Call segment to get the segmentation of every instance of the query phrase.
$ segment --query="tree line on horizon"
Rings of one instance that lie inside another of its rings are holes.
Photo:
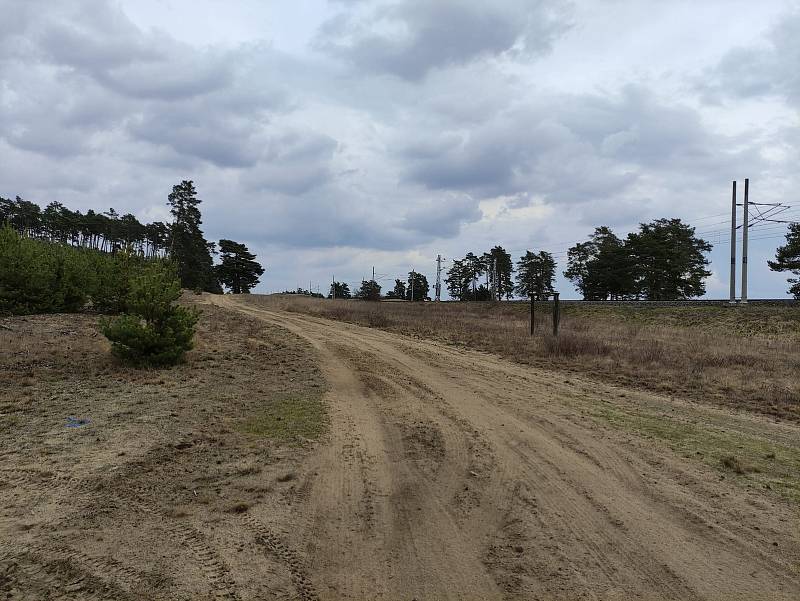
[[[354,298],[362,300],[376,301],[382,298],[389,300],[397,300],[420,301],[430,300],[430,286],[425,275],[413,270],[408,273],[407,280],[395,279],[394,287],[386,292],[385,296],[381,295],[382,287],[376,280],[363,280],[358,290],[352,292],[348,283],[336,281],[332,282],[328,294],[327,299],[349,299]],[[311,295],[321,297],[324,295]],[[303,293],[299,289],[297,293]]]
[[[705,280],[709,275],[707,254],[712,245],[696,235],[694,228],[678,219],[661,218],[641,225],[622,240],[607,226],[596,227],[587,240],[577,243],[567,250],[567,264],[563,274],[587,300],[681,300],[705,295]],[[498,245],[480,254],[469,252],[461,259],[455,260],[447,271],[444,283],[451,298],[458,301],[483,301],[509,299],[516,297],[546,300],[552,296],[557,265],[553,255],[546,251],[527,251],[514,265],[510,253]],[[800,275],[800,223],[789,224],[785,245],[778,248],[775,261],[768,261],[770,269]],[[346,283],[334,282],[327,298],[356,298],[379,301],[382,287],[375,281],[365,280],[354,295]],[[411,300],[411,271],[408,282],[395,279],[395,286],[382,298]],[[426,291],[414,300],[426,300],[428,291],[427,280],[423,274],[416,274],[420,282],[416,289]],[[800,278],[789,278],[789,293],[800,299]]]
[[[59,202],[52,202],[43,208],[18,196],[13,200],[0,197],[0,227],[6,224],[23,237],[46,243],[59,244],[113,255],[123,251],[132,255],[146,259],[168,259],[175,265],[182,288],[222,294],[224,286],[234,293],[247,293],[258,284],[264,269],[244,244],[224,238],[217,243],[206,240],[201,229],[202,219],[196,190],[192,181],[185,180],[172,188],[167,201],[173,220],[170,224],[158,221],[142,225],[132,214],[119,214],[113,207],[104,213],[72,211]],[[215,266],[213,258],[217,254],[221,260]]]
[[[234,293],[247,293],[258,284],[264,269],[245,245],[228,239],[210,242],[205,239],[201,228],[200,200],[192,181],[184,180],[173,188],[167,199],[173,222],[140,223],[132,214],[120,214],[112,208],[104,213],[72,211],[59,202],[52,202],[43,208],[18,196],[13,200],[0,197],[0,227],[6,224],[23,236],[34,240],[112,254],[122,251],[147,259],[167,258],[175,264],[182,288],[221,293],[224,287]],[[607,226],[597,227],[588,239],[569,248],[564,275],[587,300],[680,300],[704,295],[710,244],[695,235],[695,229],[679,219],[659,219],[641,226],[622,240]],[[527,251],[514,266],[510,254],[499,244],[481,255],[469,251],[463,259],[455,260],[448,270],[444,283],[452,299],[464,301],[499,300],[515,297],[545,299],[554,293],[556,263],[551,253]],[[768,262],[770,269],[800,276],[800,224],[792,223],[786,236],[786,244],[778,249],[775,260]],[[384,299],[424,300],[429,298],[430,287],[424,274],[412,270],[405,281],[397,278]],[[346,283],[334,282],[327,297],[381,299],[382,286],[374,280],[364,280],[358,290],[351,291]],[[789,278],[789,293],[800,299],[800,277]],[[311,294],[299,289],[290,293]],[[220,260],[215,266],[213,257],[218,255]]]

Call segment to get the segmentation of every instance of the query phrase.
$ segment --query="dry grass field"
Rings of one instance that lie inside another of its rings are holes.
[[[726,407],[734,407],[796,421],[800,418],[800,307],[772,306],[726,307],[722,306],[653,308],[649,307],[563,305],[560,338],[551,336],[550,305],[543,303],[537,307],[536,336],[529,336],[529,307],[523,303],[428,303],[332,301],[289,295],[253,296],[248,302],[359,324],[427,339],[438,340],[494,353],[516,362],[588,375],[601,380]]]

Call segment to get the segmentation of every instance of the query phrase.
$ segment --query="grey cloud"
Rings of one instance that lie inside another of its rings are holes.
[[[771,28],[762,44],[756,46],[740,47],[730,50],[714,68],[707,71],[702,80],[697,82],[697,86],[709,101],[722,97],[753,97],[769,95],[782,96],[794,103],[800,102],[800,34],[800,10],[788,14]]]
[[[405,177],[430,189],[463,191],[480,197],[513,196],[520,198],[540,197],[548,202],[581,202],[614,196],[626,192],[646,174],[702,173],[701,178],[723,173],[723,182],[739,166],[748,162],[753,169],[762,162],[753,150],[725,151],[727,139],[705,129],[695,109],[660,102],[644,88],[629,86],[615,96],[567,95],[540,98],[534,103],[509,109],[476,126],[428,136],[403,146],[399,153],[406,165]]]
[[[233,78],[233,60],[223,52],[212,50],[199,51],[158,32],[143,32],[130,21],[117,5],[101,0],[79,0],[75,2],[54,4],[34,1],[4,3],[2,14],[16,26],[0,47],[10,57],[22,57],[59,66],[88,76],[118,94],[135,98],[158,98],[171,99],[186,98],[224,88]]]
[[[135,63],[107,70],[95,71],[94,75],[102,84],[123,95],[138,98],[181,99],[201,95],[226,87],[233,80],[232,57],[221,56],[213,52],[183,51],[165,50],[163,55],[159,60]]]
[[[136,118],[129,121],[127,128],[131,135],[138,139],[152,143],[170,147],[179,154],[195,157],[222,167],[246,167],[254,165],[259,159],[260,149],[252,134],[252,128],[244,121],[228,115],[216,115],[182,111],[178,106],[160,106]]]
[[[64,157],[91,151],[94,137],[111,129],[123,119],[129,108],[124,101],[116,102],[110,95],[91,80],[79,75],[64,78],[50,66],[40,64],[28,66],[16,62],[5,64],[0,72],[0,91],[6,90],[5,94],[0,93],[0,136],[17,148],[59,157]]]
[[[275,191],[293,195],[303,194],[325,183],[332,177],[330,163],[332,157],[337,147],[336,141],[327,136],[311,133],[289,132],[270,139],[264,152],[261,163],[255,168],[242,174],[241,180],[246,189],[258,191]]]
[[[464,191],[483,198],[524,194],[532,194],[551,199],[555,196],[564,201],[580,201],[598,193],[609,193],[624,188],[630,181],[630,176],[617,174],[617,170],[588,143],[582,140],[561,123],[551,121],[549,115],[524,110],[508,113],[476,128],[437,156],[429,156],[419,152],[419,144],[403,150],[403,156],[409,162],[406,177],[431,189]]]
[[[253,240],[263,244],[272,244],[304,249],[333,247],[364,248],[391,250],[413,246],[416,242],[400,229],[388,226],[385,216],[378,207],[372,207],[363,199],[354,199],[350,193],[330,186],[311,191],[299,197],[275,192],[256,195],[243,194],[233,206],[229,204],[208,207],[206,211],[207,221],[214,224],[215,229],[222,232],[235,232],[239,238]]]
[[[256,164],[268,145],[265,130],[271,114],[288,109],[286,89],[272,77],[259,77],[265,69],[281,68],[265,46],[241,48],[231,51],[196,50],[159,33],[145,33],[134,26],[114,3],[90,0],[48,7],[35,0],[31,3],[14,3],[6,8],[19,30],[13,31],[15,52],[0,59],[0,117],[0,135],[17,148],[59,157],[98,151],[112,136],[119,153],[131,158],[131,150],[120,144],[120,136],[127,135],[133,143],[146,142],[157,147],[138,153],[140,160],[153,163],[153,156],[167,161],[168,165],[190,166],[198,160],[224,167],[247,167]],[[170,149],[174,157],[159,149]]]
[[[155,37],[146,35],[133,25],[117,7],[101,0],[80,0],[51,8],[42,6],[37,13],[32,16],[23,33],[35,40],[43,57],[54,63],[91,73],[96,73],[142,61],[158,61],[164,57],[159,46],[164,46]]]
[[[403,218],[402,225],[404,229],[431,237],[448,238],[456,236],[461,230],[462,225],[477,221],[481,218],[482,214],[478,206],[478,201],[468,196],[462,195],[458,196],[448,195],[410,209]]]
[[[360,68],[379,73],[390,73],[409,80],[419,80],[432,69],[467,63],[475,59],[516,52],[528,55],[543,53],[549,50],[555,38],[567,28],[567,22],[560,4],[544,0],[506,0],[495,2],[476,0],[441,0],[434,2],[423,0],[405,0],[396,4],[381,4],[360,19],[354,12],[343,13],[326,22],[320,29],[315,44],[316,49],[351,62]]]

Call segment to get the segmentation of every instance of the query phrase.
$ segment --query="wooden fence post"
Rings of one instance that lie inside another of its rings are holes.
[[[534,298],[535,298],[533,294],[531,294],[530,301],[530,335],[533,336],[535,328],[535,313]]]
[[[554,291],[553,298],[554,302],[553,307],[553,335],[557,338],[559,330],[560,314],[560,293]]]

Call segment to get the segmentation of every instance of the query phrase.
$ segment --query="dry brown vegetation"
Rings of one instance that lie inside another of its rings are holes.
[[[800,308],[783,306],[634,308],[563,305],[560,335],[557,339],[552,336],[549,304],[537,306],[536,336],[529,336],[528,306],[523,303],[373,303],[358,301],[329,301],[289,295],[251,296],[247,302],[366,325],[418,337],[435,339],[495,353],[520,363],[584,373],[603,380],[722,406],[736,407],[796,421],[800,419]]]

